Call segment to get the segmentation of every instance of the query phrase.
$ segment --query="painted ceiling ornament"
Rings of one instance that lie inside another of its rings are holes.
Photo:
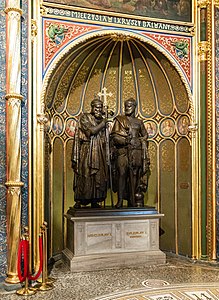
[[[57,45],[60,45],[64,39],[65,35],[65,31],[66,32],[69,30],[63,26],[65,25],[51,24],[50,25],[47,32],[49,39]]]
[[[174,48],[176,54],[180,59],[187,58],[189,53],[189,47],[188,47],[189,45],[187,41],[185,40],[178,40],[180,41],[176,41],[172,42],[172,44]]]

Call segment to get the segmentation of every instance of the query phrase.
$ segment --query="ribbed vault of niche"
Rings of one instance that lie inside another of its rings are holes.
[[[174,107],[178,112],[185,113],[188,109],[187,93],[184,85],[181,80],[180,76],[164,55],[153,47],[135,38],[131,38],[126,36],[107,35],[88,40],[72,50],[63,60],[63,61],[53,74],[45,97],[47,106],[49,110],[52,108],[58,113],[67,112],[68,115],[74,116],[83,111],[88,111],[90,107],[90,101],[101,89],[104,85],[114,96],[109,99],[109,105],[115,113],[115,115],[121,111],[123,101],[129,97],[135,97],[139,105],[139,112],[143,117],[148,118],[154,117],[158,109],[163,116],[172,114]]]
[[[47,203],[49,211],[52,241],[50,247],[51,254],[58,253],[62,250],[65,244],[65,220],[62,216],[74,202],[74,195],[72,189],[73,173],[71,167],[71,150],[75,127],[80,113],[89,111],[91,101],[104,86],[114,95],[108,98],[108,105],[114,113],[114,117],[118,114],[123,112],[123,102],[130,97],[134,97],[138,102],[137,112],[138,116],[143,119],[149,135],[149,150],[151,162],[151,171],[148,190],[145,196],[145,204],[154,206],[165,215],[160,224],[166,233],[161,238],[161,249],[172,251],[180,254],[191,255],[191,230],[192,224],[191,211],[191,136],[188,129],[190,121],[188,95],[184,84],[178,72],[166,56],[153,46],[134,37],[112,34],[91,38],[76,46],[64,56],[52,74],[46,91],[45,100],[48,118],[49,120],[47,134],[48,143],[46,165],[46,199],[51,199],[51,203]]]

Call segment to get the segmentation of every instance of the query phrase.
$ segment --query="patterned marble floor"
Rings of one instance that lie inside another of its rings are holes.
[[[189,299],[202,300],[219,299],[219,263],[200,263],[180,258],[170,257],[168,255],[166,264],[157,266],[116,269],[110,269],[103,271],[99,271],[75,273],[71,273],[66,265],[60,261],[55,264],[51,273],[52,277],[56,278],[53,289],[46,292],[37,292],[34,296],[23,297],[32,300],[44,299],[49,300],[53,299],[80,300],[138,300],[143,299],[164,300]],[[0,299],[9,300],[16,300],[22,298],[11,292],[6,292],[0,289]]]

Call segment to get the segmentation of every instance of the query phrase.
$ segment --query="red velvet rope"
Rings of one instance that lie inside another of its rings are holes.
[[[39,246],[40,258],[40,262],[39,269],[35,276],[29,275],[28,274],[28,279],[30,280],[34,280],[38,279],[38,278],[40,275],[42,271],[43,257],[43,249],[42,236],[40,236],[39,239]]]
[[[28,241],[26,240],[21,240],[19,244],[18,253],[18,261],[17,263],[18,275],[20,282],[24,282],[28,275]],[[22,260],[24,263],[24,267],[23,274],[22,276],[21,264]]]

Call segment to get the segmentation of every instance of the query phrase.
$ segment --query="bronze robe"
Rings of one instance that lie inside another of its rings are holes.
[[[99,125],[98,120],[90,113],[85,113],[80,117],[78,125],[76,131],[73,144],[72,159],[72,166],[74,170],[74,179],[73,188],[75,195],[75,201],[80,201],[81,205],[86,205],[90,203],[94,200],[97,202],[101,202],[106,198],[107,190],[107,175],[106,152],[106,140],[105,129],[103,129],[93,136],[91,133],[90,128]]]

